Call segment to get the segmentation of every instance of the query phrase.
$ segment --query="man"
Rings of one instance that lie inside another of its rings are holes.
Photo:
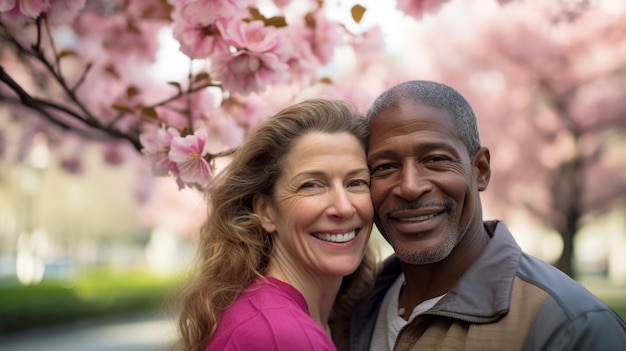
[[[611,309],[576,282],[552,266],[522,252],[505,225],[499,221],[483,221],[479,192],[486,190],[490,177],[490,154],[487,148],[480,145],[475,115],[469,103],[454,89],[439,83],[424,81],[409,81],[391,88],[378,98],[368,112],[369,132],[368,164],[371,174],[371,195],[374,206],[376,225],[396,253],[386,261],[373,292],[355,305],[350,328],[350,350],[390,350],[607,350],[626,349],[626,324]]]

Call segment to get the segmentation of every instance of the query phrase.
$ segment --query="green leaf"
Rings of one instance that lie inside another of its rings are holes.
[[[135,112],[133,108],[131,107],[119,104],[113,104],[112,107],[116,110],[123,113],[127,113],[131,114]]]
[[[167,84],[171,85],[177,88],[177,89],[179,93],[180,94],[184,93],[182,92],[182,88],[180,84],[180,83],[172,81],[173,82],[168,82]]]
[[[360,23],[361,20],[363,16],[366,11],[366,8],[358,4],[357,4],[353,6],[351,10],[351,14],[353,19],[356,23]]]
[[[277,28],[285,27],[288,25],[284,16],[276,16],[265,20],[264,22],[266,26],[273,26]]]
[[[140,29],[133,20],[128,20],[127,23],[127,29],[132,32],[136,34],[141,34],[141,30]]]
[[[330,79],[332,78],[327,77],[323,77],[319,79],[319,82],[325,84],[333,84],[332,80]]]
[[[110,64],[109,64],[105,67],[104,71],[108,73],[115,77],[115,78],[119,79],[121,78],[119,73],[114,65]]]
[[[137,95],[141,92],[140,91],[137,87],[133,86],[129,86],[126,91],[127,97],[131,98],[132,97]]]
[[[248,9],[252,17],[252,20],[260,20],[263,21],[265,26],[271,26],[279,28],[288,26],[286,20],[284,16],[276,16],[269,18],[265,17],[258,9],[259,8],[249,7]],[[251,20],[243,20],[250,23]]]
[[[59,58],[69,57],[74,56],[76,56],[76,52],[73,50],[64,50],[59,53]]]
[[[181,137],[184,137],[189,135],[193,135],[195,133],[189,127],[185,127],[180,132]]]
[[[262,15],[258,9],[259,8],[248,7],[250,8],[248,8],[253,20],[260,20],[264,21],[266,20],[265,16]]]
[[[141,110],[141,114],[150,118],[157,119],[158,119],[158,114],[155,108],[151,107],[146,107],[148,108],[144,108]]]
[[[206,72],[202,72],[198,74],[197,74],[194,80],[194,82],[200,82],[205,80],[209,80],[210,82],[210,75]]]

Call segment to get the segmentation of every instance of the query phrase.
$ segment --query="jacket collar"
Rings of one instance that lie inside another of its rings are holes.
[[[447,316],[476,323],[486,323],[497,319],[508,312],[510,306],[513,283],[522,253],[520,249],[505,224],[499,221],[483,222],[491,238],[484,251],[463,275],[456,284],[439,303],[434,306],[428,313]]]

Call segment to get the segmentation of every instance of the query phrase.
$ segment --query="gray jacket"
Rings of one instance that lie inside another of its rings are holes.
[[[482,254],[459,280],[455,286],[429,311],[415,319],[400,331],[393,350],[432,350],[436,349],[499,350],[626,350],[626,323],[610,308],[578,283],[551,265],[522,252],[503,222],[496,221],[483,223],[492,237]],[[400,262],[395,255],[387,259],[372,293],[355,304],[350,327],[350,351],[368,351],[379,308],[385,293],[401,272]]]

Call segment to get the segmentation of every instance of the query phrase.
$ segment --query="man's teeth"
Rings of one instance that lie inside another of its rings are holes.
[[[347,233],[341,234],[330,234],[314,233],[313,236],[321,240],[326,241],[338,243],[344,243],[350,241],[354,239],[356,235],[356,230],[352,230],[352,231]]]
[[[430,214],[432,215],[427,215],[414,217],[402,218],[398,218],[399,221],[411,222],[415,222],[422,221],[432,218],[436,216],[436,214]]]

